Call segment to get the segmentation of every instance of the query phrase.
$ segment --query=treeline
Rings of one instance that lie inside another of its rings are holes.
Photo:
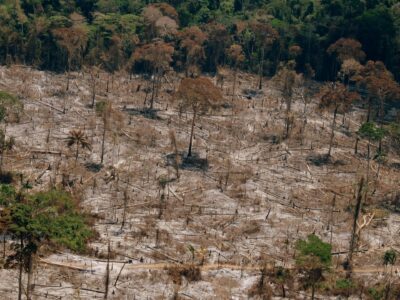
[[[124,68],[130,71],[141,72],[151,70],[165,71],[162,65],[166,63],[177,71],[196,72],[215,72],[219,66],[226,65],[265,75],[274,75],[282,61],[295,60],[297,70],[321,80],[332,80],[336,78],[341,62],[329,51],[329,47],[341,38],[351,38],[360,42],[366,55],[361,60],[382,61],[398,80],[400,79],[400,4],[395,0],[286,0],[171,0],[163,2],[143,0],[2,0],[0,7],[0,64],[22,63],[49,70],[60,71],[78,69],[85,65],[96,65],[110,72]],[[166,53],[152,53],[152,60],[166,60],[155,64],[146,59],[142,60],[139,55],[149,54],[149,44],[158,42],[157,47],[166,47]],[[240,45],[244,56],[239,62],[226,54],[231,45]]]

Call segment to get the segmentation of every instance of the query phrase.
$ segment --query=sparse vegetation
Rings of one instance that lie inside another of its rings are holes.
[[[313,1],[186,0],[165,2],[136,0],[32,1],[4,0],[0,8],[0,299],[279,299],[396,299],[400,291],[398,260],[400,223],[400,125],[399,121],[400,69],[400,7],[396,1]]]

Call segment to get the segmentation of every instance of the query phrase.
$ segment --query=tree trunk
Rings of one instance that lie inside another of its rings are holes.
[[[190,141],[189,146],[188,153],[187,157],[191,157],[192,155],[192,143],[194,131],[195,124],[195,120],[197,111],[197,109],[194,109],[193,112],[193,116],[191,128]]]
[[[23,240],[21,236],[20,239],[20,245],[19,262],[19,270],[18,287],[18,300],[22,300],[22,284],[23,266]]]
[[[312,291],[311,300],[314,300],[315,298],[315,283],[312,283]]]
[[[358,154],[358,147],[359,137],[356,137],[355,145],[354,149],[354,153],[355,155]]]
[[[336,120],[338,108],[336,107],[334,111],[332,126],[331,131],[330,139],[329,148],[327,156],[329,158],[331,156],[332,144],[333,146],[334,133],[336,122]]]
[[[282,292],[282,297],[285,298],[286,298],[286,293],[285,286],[282,282],[281,286]]]
[[[368,140],[367,149],[367,169],[366,178],[367,184],[368,186],[369,178],[370,162],[370,152],[371,152],[370,148],[371,144],[370,139]]]
[[[109,91],[109,83],[110,77],[109,72],[107,76],[106,89],[107,94]]]
[[[4,148],[7,148],[3,145],[0,150],[0,174],[4,173],[3,172],[3,168],[4,156],[6,149]],[[6,143],[6,128],[8,127],[5,127],[4,132],[4,143]]]
[[[3,260],[5,260],[6,256],[6,232],[4,229],[3,234]]]
[[[4,173],[3,172],[3,165],[4,151],[5,151],[4,149],[0,149],[0,174]]]
[[[371,97],[368,97],[368,107],[367,114],[367,118],[366,122],[369,122],[371,117],[372,104],[372,100]]]
[[[290,120],[291,104],[292,100],[291,97],[288,97],[285,102],[286,102],[286,130],[285,135],[287,139],[289,137],[290,127]]]
[[[26,294],[27,300],[31,300],[31,293],[30,295],[31,287],[32,272],[33,268],[33,260],[32,255],[29,255],[28,262],[28,274],[27,283]]]
[[[95,106],[95,89],[96,87],[95,78],[93,74],[91,74],[92,80],[92,100],[91,107],[94,108]]]
[[[261,57],[259,69],[259,83],[258,87],[261,91],[262,87],[263,72],[264,68],[264,59],[265,51],[264,47],[262,47],[261,52]]]
[[[237,66],[235,66],[234,75],[233,85],[232,98],[232,103],[235,99],[236,83],[237,75]]]
[[[66,91],[69,91],[70,81],[70,63],[68,63],[67,79],[67,82]]]
[[[77,143],[76,148],[75,159],[75,163],[76,163],[78,158],[79,152],[79,143]]]
[[[110,266],[109,268],[110,260],[110,249],[111,251],[110,244],[110,240],[108,243],[107,266],[106,264],[105,284],[105,290],[104,299],[107,299],[108,297],[109,286],[110,276]]]
[[[359,183],[359,186],[356,200],[357,200],[355,209],[354,214],[353,224],[349,250],[347,261],[347,278],[351,278],[352,272],[352,258],[355,246],[356,246],[357,240],[358,238],[356,233],[357,227],[357,223],[362,206],[363,191],[364,183],[364,177],[362,177]]]
[[[126,213],[128,198],[127,190],[125,190],[124,193],[124,198],[123,215],[121,227],[121,231],[122,230],[125,224],[126,218]]]
[[[101,164],[103,164],[104,156],[105,149],[105,145],[106,129],[106,122],[104,122],[104,126],[103,131],[102,138],[101,155]]]
[[[153,73],[152,86],[152,93],[150,101],[150,110],[152,110],[154,105],[154,101],[156,89],[156,72]]]

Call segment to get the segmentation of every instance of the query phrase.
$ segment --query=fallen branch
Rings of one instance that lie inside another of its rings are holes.
[[[37,100],[35,101],[41,104],[51,108],[63,114],[65,114],[65,111],[57,108],[47,103],[43,102],[39,100]]]

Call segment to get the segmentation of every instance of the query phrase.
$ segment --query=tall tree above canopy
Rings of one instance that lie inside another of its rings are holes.
[[[383,62],[379,61],[375,62],[369,60],[361,73],[361,77],[360,84],[366,88],[369,97],[374,98],[379,102],[379,110],[378,115],[382,120],[385,116],[385,103],[388,101],[394,101],[400,99],[400,88],[399,84],[395,81],[392,73],[387,69]]]
[[[185,52],[185,66],[186,76],[189,76],[190,70],[193,70],[197,68],[200,62],[204,60],[205,54],[203,45],[207,38],[207,34],[203,32],[200,28],[196,26],[191,26],[193,27],[188,27],[181,31],[178,35],[178,39],[180,39],[180,46]]]
[[[367,122],[370,120],[371,108],[373,100],[377,100],[379,104],[379,108],[378,115],[381,121],[385,118],[385,103],[388,101],[394,101],[400,99],[400,88],[398,83],[394,79],[393,75],[387,69],[383,62],[378,61],[376,62],[372,61],[368,61],[358,77],[360,86],[365,89],[367,94],[368,102],[368,111]]]
[[[147,34],[148,41],[158,36],[162,37],[167,36],[173,35],[177,32],[178,26],[178,15],[175,8],[165,3],[158,3],[154,4],[151,4],[145,7],[142,14],[146,24],[147,28]]]
[[[174,47],[170,44],[166,43],[163,41],[156,41],[137,48],[133,55],[132,59],[137,62],[141,61],[147,64],[152,75],[152,94],[150,102],[150,109],[153,109],[154,102],[154,98],[160,81],[165,72],[170,68],[170,65],[173,59],[172,58],[174,51]]]
[[[238,44],[234,44],[229,48],[227,50],[227,54],[229,58],[233,61],[234,69],[234,78],[232,92],[232,101],[234,100],[235,96],[236,84],[237,74],[237,70],[241,63],[245,60],[245,56],[243,52],[242,46]]]
[[[359,99],[359,94],[354,92],[350,92],[344,85],[338,82],[334,82],[325,84],[321,89],[319,93],[320,101],[320,108],[333,112],[333,116],[329,146],[329,149],[327,154],[327,158],[331,157],[331,152],[333,144],[334,134],[336,122],[337,113],[346,113],[351,107],[352,102]]]
[[[327,50],[328,54],[335,55],[339,63],[343,63],[346,59],[353,59],[359,62],[361,62],[365,59],[366,55],[362,49],[361,43],[354,39],[348,38],[341,38],[335,42],[336,43],[331,44]]]
[[[231,41],[231,37],[225,25],[218,23],[214,22],[206,25],[205,30],[209,38],[206,40],[206,44],[208,63],[207,68],[211,71],[215,71],[220,63],[220,62],[224,57],[224,52],[226,48],[227,48]]]
[[[190,157],[192,156],[192,143],[194,131],[195,121],[198,114],[204,113],[219,106],[223,97],[221,91],[212,83],[210,79],[203,77],[196,78],[186,78],[182,80],[175,98],[180,101],[180,104],[183,109],[190,109],[193,113],[193,117],[192,121],[190,138],[188,152],[187,156]]]
[[[273,77],[273,81],[276,83],[279,90],[285,103],[286,107],[285,133],[285,137],[288,138],[290,134],[290,130],[293,123],[292,109],[291,111],[293,97],[296,86],[298,86],[301,78],[301,76],[296,73],[295,68],[295,61],[291,61],[278,70],[277,74]]]
[[[259,49],[260,53],[259,60],[259,79],[258,88],[262,90],[262,80],[264,73],[264,67],[265,53],[273,44],[279,37],[279,33],[269,24],[258,21],[250,22],[250,27],[255,36],[255,40],[256,44]]]
[[[81,26],[72,26],[74,27],[61,28],[57,28],[52,30],[52,32],[55,37],[57,41],[58,45],[66,51],[67,59],[67,69],[68,73],[66,90],[70,89],[69,88],[69,73],[71,69],[72,64],[75,60],[79,67],[82,61],[83,54],[86,48],[88,40],[88,32],[85,27]]]

